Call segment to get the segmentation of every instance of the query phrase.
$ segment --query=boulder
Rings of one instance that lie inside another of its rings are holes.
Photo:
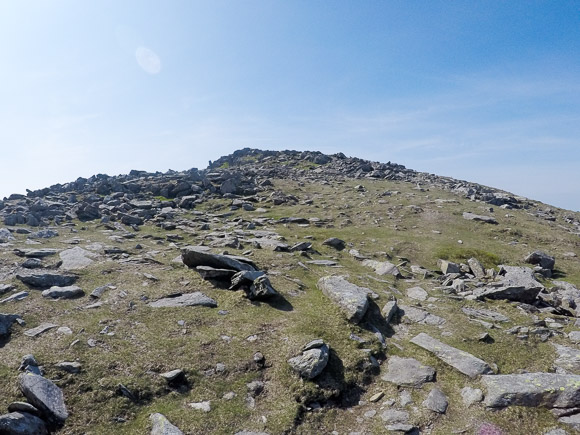
[[[487,391],[484,402],[485,406],[494,408],[512,406],[542,407],[553,408],[571,408],[580,406],[580,376],[545,373],[526,373],[524,374],[492,375],[482,376],[481,382]]]
[[[192,269],[198,266],[209,266],[218,269],[229,269],[237,271],[252,271],[257,270],[257,268],[252,261],[243,257],[226,255],[212,254],[206,247],[200,246],[189,246],[182,249],[182,262]]]
[[[318,289],[340,307],[348,320],[354,323],[359,323],[365,314],[369,306],[368,295],[371,291],[368,289],[357,286],[347,281],[344,277],[334,276],[327,276],[320,279],[317,284]]]
[[[64,422],[68,417],[68,413],[65,404],[63,394],[60,388],[56,386],[53,382],[41,376],[27,372],[19,375],[19,386],[21,391],[30,403],[38,409],[42,415],[46,417],[48,421],[59,424]]]
[[[256,278],[253,282],[246,294],[249,300],[265,300],[277,296],[278,292],[273,288],[267,276],[263,275]]]
[[[430,313],[421,309],[409,306],[401,305],[398,310],[402,319],[404,322],[417,323],[428,325],[435,326],[443,325],[446,321],[445,319],[436,315]]]
[[[65,275],[54,273],[43,273],[41,274],[37,274],[23,275],[17,274],[16,278],[26,284],[36,288],[47,289],[55,286],[58,287],[64,287],[69,286],[75,283],[79,276],[71,275]]]
[[[442,414],[446,412],[448,405],[448,400],[445,394],[438,388],[433,388],[430,392],[427,397],[422,403],[423,407],[424,407],[434,412]]]
[[[43,420],[32,414],[24,412],[11,412],[4,415],[0,415],[0,434],[13,435],[46,435],[49,433]]]
[[[184,307],[201,306],[214,308],[217,307],[217,302],[200,292],[193,292],[195,293],[179,294],[175,296],[164,298],[148,303],[149,306],[154,308],[165,307]]]
[[[97,255],[78,246],[73,248],[65,250],[59,253],[62,263],[59,269],[68,270],[74,270],[83,269],[89,266],[94,262],[93,258]]]
[[[302,377],[308,379],[312,379],[319,375],[324,369],[328,363],[330,350],[328,345],[321,340],[315,340],[304,346],[301,354],[288,360],[288,363],[294,371],[298,373]]]
[[[434,368],[429,366],[424,365],[415,359],[411,358],[403,358],[396,356],[389,357],[388,364],[387,373],[382,376],[382,380],[392,383],[398,386],[421,388],[425,382],[434,382],[436,372]]]
[[[467,262],[473,274],[477,279],[481,279],[485,277],[486,273],[485,269],[481,263],[477,259],[472,257],[467,260]]]
[[[502,299],[526,303],[530,304],[534,302],[540,292],[544,287],[540,282],[535,279],[533,271],[529,268],[516,266],[501,266],[500,281],[491,285],[479,289],[477,296],[481,298],[498,299]]]
[[[555,286],[550,289],[548,293],[542,292],[538,295],[542,300],[556,309],[561,314],[578,317],[580,314],[580,290],[570,283],[562,281],[557,281],[553,282]]]
[[[439,267],[443,274],[448,274],[457,273],[457,274],[461,272],[459,265],[453,262],[447,261],[448,260],[439,259],[437,263]]]
[[[149,418],[152,424],[151,435],[183,435],[182,431],[171,423],[163,414],[157,413],[152,413]]]
[[[5,243],[9,241],[14,240],[14,236],[12,234],[8,229],[4,228],[0,228],[0,243]]]
[[[428,294],[423,288],[419,287],[413,287],[406,290],[407,297],[417,300],[422,301],[426,301],[429,296]]]
[[[554,362],[554,366],[561,371],[568,373],[576,374],[580,375],[580,350],[557,344],[554,343],[553,345],[556,349],[557,357]]]
[[[376,274],[383,276],[386,275],[391,275],[397,277],[401,276],[399,269],[393,264],[389,262],[381,262],[373,260],[366,259],[362,261],[363,265],[374,269]]]
[[[432,353],[441,360],[467,376],[474,378],[480,375],[493,373],[491,367],[485,362],[466,352],[460,350],[431,337],[425,333],[420,333],[409,341],[412,343]]]
[[[80,287],[72,285],[74,286],[70,286],[60,287],[54,286],[49,289],[43,291],[42,296],[46,298],[59,299],[71,299],[81,297],[85,294],[83,290]]]
[[[524,261],[529,264],[538,265],[545,269],[553,270],[555,265],[555,258],[549,255],[542,251],[534,251],[525,257]]]

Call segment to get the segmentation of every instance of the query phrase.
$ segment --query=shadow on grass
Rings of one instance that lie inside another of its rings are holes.
[[[262,303],[264,303],[275,309],[282,311],[289,312],[294,310],[293,306],[283,295],[279,294],[278,295],[267,300],[261,301],[251,301],[252,304],[258,306]]]

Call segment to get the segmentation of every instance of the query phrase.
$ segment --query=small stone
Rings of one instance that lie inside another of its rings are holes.
[[[448,401],[446,395],[438,388],[433,388],[427,397],[422,403],[424,407],[430,410],[441,414],[445,413],[448,406]]]
[[[205,412],[210,412],[211,410],[211,405],[210,401],[203,401],[201,402],[197,402],[189,403],[188,406],[196,410],[199,410]]]
[[[370,397],[369,401],[373,403],[378,402],[383,396],[384,398],[384,392],[379,392]]]
[[[225,393],[222,398],[225,400],[231,400],[236,397],[236,393],[232,391],[232,392]]]
[[[82,367],[80,363],[76,362],[61,362],[56,364],[56,367],[60,369],[69,373],[74,374],[80,373]]]
[[[171,383],[176,381],[183,377],[184,377],[184,373],[182,369],[176,369],[167,372],[161,373],[160,376],[165,379],[168,383]]]
[[[157,413],[152,413],[149,418],[152,423],[152,429],[150,435],[183,435],[182,431],[171,423],[163,414]]]

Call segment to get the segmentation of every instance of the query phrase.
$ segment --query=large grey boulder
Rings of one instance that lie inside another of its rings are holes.
[[[83,290],[80,287],[72,285],[74,286],[58,287],[54,286],[49,289],[43,291],[42,296],[46,298],[57,299],[71,299],[81,297],[85,294]]]
[[[269,299],[278,295],[278,293],[273,287],[270,282],[268,276],[263,275],[256,278],[253,282],[246,294],[249,300],[264,300]]]
[[[480,375],[493,373],[491,367],[484,361],[468,353],[448,345],[424,333],[420,333],[409,341],[412,343],[432,353],[441,360],[467,376],[474,378]]]
[[[315,340],[305,345],[301,354],[288,360],[288,362],[292,369],[302,377],[308,379],[312,379],[319,375],[323,371],[327,364],[329,359],[329,346],[321,340]]]
[[[51,381],[41,376],[27,372],[19,375],[19,386],[21,391],[29,402],[34,406],[50,421],[56,423],[63,423],[68,417],[68,413],[65,405],[63,393],[60,388]]]
[[[472,257],[467,260],[467,262],[474,276],[478,279],[480,279],[486,276],[486,272],[485,269],[481,263],[477,259]]]
[[[553,270],[555,265],[555,257],[551,256],[546,253],[542,251],[534,251],[526,256],[524,260],[527,263],[540,266],[545,269]]]
[[[20,315],[10,314],[1,314],[0,312],[0,339],[4,338],[10,334],[12,324],[22,317],[18,316]]]
[[[566,375],[547,373],[528,373],[522,374],[483,376],[481,381],[487,392],[484,401],[485,406],[496,408],[498,407],[517,406],[557,408],[571,408],[580,406],[580,376],[574,375]]]
[[[11,412],[4,415],[0,415],[0,434],[11,435],[46,435],[49,433],[43,420],[32,414],[24,412]]]
[[[209,252],[208,248],[201,246],[189,246],[182,249],[182,262],[192,269],[198,266],[209,266],[218,269],[229,269],[237,271],[250,271],[257,270],[257,268],[252,261],[243,257],[215,254]]]
[[[557,344],[553,344],[556,350],[557,356],[554,362],[554,366],[564,372],[567,373],[577,374],[580,375],[580,350]]]
[[[533,303],[544,286],[540,282],[535,279],[533,271],[529,268],[516,266],[500,266],[502,275],[499,282],[482,288],[477,294],[480,298],[499,299],[528,303]]]
[[[459,265],[456,263],[441,259],[439,259],[438,262],[438,266],[444,275],[445,274],[460,273],[461,271]]]
[[[365,314],[369,306],[368,295],[371,291],[369,289],[357,286],[347,281],[344,277],[334,276],[321,277],[316,286],[328,297],[341,308],[348,320],[354,323],[359,323]]]
[[[16,278],[26,284],[36,288],[47,289],[54,286],[59,287],[64,287],[69,286],[73,284],[77,281],[78,277],[74,275],[65,275],[54,273],[44,273],[40,274],[36,274],[24,275],[17,274]]]
[[[152,425],[152,429],[150,433],[152,435],[183,435],[183,432],[169,421],[163,414],[158,413],[154,413],[149,416]]]
[[[411,358],[403,358],[396,356],[389,357],[388,364],[387,373],[381,377],[383,380],[399,386],[403,386],[419,388],[425,383],[434,381],[436,372],[434,368],[429,366],[424,365],[415,359]]]
[[[363,265],[374,269],[376,274],[383,276],[386,275],[391,275],[397,277],[401,276],[400,270],[393,264],[389,262],[381,262],[374,260],[366,259],[362,261]]]
[[[77,246],[73,248],[65,250],[59,253],[62,263],[59,269],[66,270],[74,270],[83,269],[87,267],[93,263],[96,256],[97,255],[82,248]]]
[[[213,308],[217,307],[217,302],[211,298],[200,292],[195,292],[193,293],[184,294],[172,297],[163,298],[149,303],[148,305],[154,308],[165,307],[184,307],[201,306]]]

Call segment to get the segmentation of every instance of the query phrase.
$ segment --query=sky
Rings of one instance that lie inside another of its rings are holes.
[[[413,169],[476,182],[571,210],[580,211],[580,1],[468,1],[280,0],[134,1],[86,0],[18,1],[0,0],[0,198],[100,173],[115,175],[135,170],[160,171],[207,167],[208,162],[241,148],[316,150],[384,162],[392,161]]]

